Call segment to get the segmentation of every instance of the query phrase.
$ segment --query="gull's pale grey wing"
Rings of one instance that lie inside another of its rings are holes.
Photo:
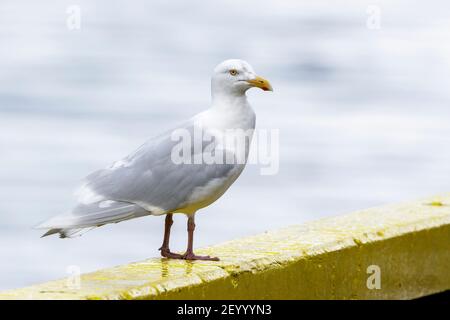
[[[167,132],[150,140],[129,156],[117,162],[108,168],[97,171],[86,177],[85,182],[78,192],[78,204],[71,212],[54,217],[41,224],[36,228],[50,229],[44,236],[60,232],[61,237],[70,237],[81,234],[91,227],[99,226],[109,223],[114,223],[150,214],[159,215],[182,208],[192,201],[200,201],[214,194],[219,195],[224,192],[229,185],[237,176],[234,169],[237,165],[231,164],[201,164],[175,163],[171,157],[173,148],[181,142],[172,139],[172,133],[176,130],[180,130],[194,138],[195,125],[192,121],[183,126]],[[192,141],[189,151],[192,158],[207,148],[212,151],[216,145],[214,140],[204,142],[200,135],[200,148],[194,147],[196,141]],[[235,155],[223,154],[229,159]]]
[[[81,202],[85,201],[89,204],[93,202],[100,205],[102,201],[109,200],[119,201],[136,204],[145,209],[151,214],[156,215],[174,211],[184,207],[200,189],[207,185],[220,190],[221,184],[225,184],[228,177],[236,166],[235,164],[205,164],[175,163],[171,158],[173,148],[181,142],[172,138],[173,130],[181,130],[199,141],[201,148],[194,148],[196,141],[191,141],[190,154],[192,160],[196,154],[203,152],[207,146],[210,151],[216,145],[214,140],[206,141],[201,137],[195,136],[196,130],[194,122],[190,122],[183,126],[169,131],[148,141],[135,152],[108,168],[97,171],[87,177],[84,185],[79,193]],[[84,215],[81,211],[78,215]]]
[[[108,200],[100,203],[84,204],[79,204],[70,212],[56,216],[35,227],[41,229],[47,229],[56,228],[60,229],[71,228],[84,228],[92,226],[98,226],[107,223],[124,221],[142,215],[149,214],[146,210],[132,203]]]

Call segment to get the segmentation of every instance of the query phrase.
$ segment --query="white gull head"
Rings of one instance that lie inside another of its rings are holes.
[[[256,75],[254,70],[249,63],[243,60],[235,59],[230,59],[224,61],[215,67],[212,77],[211,84],[211,91],[213,100],[223,96],[236,97],[244,96],[247,90],[253,87],[258,87],[265,91],[272,91],[272,87],[268,80]]]

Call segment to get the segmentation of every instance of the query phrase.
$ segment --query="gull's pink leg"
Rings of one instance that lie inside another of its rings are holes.
[[[188,234],[188,245],[187,250],[183,256],[182,255],[182,259],[189,260],[202,260],[219,261],[219,258],[215,257],[205,256],[198,256],[194,254],[193,249],[193,238],[195,227],[194,215],[189,215],[188,220],[187,226]]]
[[[158,249],[161,251],[161,256],[168,258],[177,259],[182,259],[183,256],[181,254],[173,253],[170,251],[169,246],[170,233],[171,227],[173,223],[173,217],[172,219],[173,214],[170,213],[166,215],[165,222],[164,238],[162,246]]]

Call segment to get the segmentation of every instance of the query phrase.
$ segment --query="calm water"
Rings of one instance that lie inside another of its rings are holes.
[[[270,79],[275,89],[273,95],[254,90],[248,96],[258,115],[258,128],[280,129],[280,171],[276,176],[261,176],[257,165],[249,166],[238,181],[223,198],[198,214],[197,247],[323,217],[341,214],[360,208],[450,191],[450,53],[448,5],[443,1],[376,1],[381,11],[381,29],[366,28],[367,6],[374,2],[348,1],[344,6],[317,0],[311,5],[298,1],[229,1],[221,5],[204,1],[178,1],[169,7],[166,2],[128,1],[77,1],[82,11],[80,30],[67,30],[66,9],[73,1],[46,2],[3,1],[0,8],[0,289],[18,287],[65,276],[68,265],[77,265],[84,272],[156,256],[162,237],[163,217],[149,217],[100,228],[77,239],[39,238],[40,232],[30,228],[50,216],[66,211],[73,204],[72,193],[81,178],[97,168],[105,167],[142,144],[148,138],[209,106],[209,78],[213,67],[223,59],[235,57],[248,60],[260,74]],[[181,251],[185,245],[185,217],[178,216],[174,226],[174,248]]]

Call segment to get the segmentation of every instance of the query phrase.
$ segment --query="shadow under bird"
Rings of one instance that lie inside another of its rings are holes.
[[[56,216],[35,227],[48,230],[43,236],[58,234],[63,238],[79,235],[93,228],[108,224],[148,215],[166,215],[163,244],[160,249],[162,256],[167,258],[193,260],[220,260],[214,257],[195,255],[193,251],[193,240],[195,225],[195,213],[218,199],[240,175],[246,164],[256,119],[255,114],[247,100],[246,91],[254,86],[266,91],[273,91],[269,81],[256,75],[252,67],[244,60],[232,59],[220,63],[214,70],[211,82],[212,103],[209,109],[198,114],[180,125],[149,140],[134,152],[110,167],[96,171],[85,178],[84,182],[77,192],[77,204],[70,212]],[[169,248],[170,230],[173,222],[172,217],[174,213],[183,213],[187,215],[188,244],[186,252],[182,254],[171,252]],[[183,156],[189,155],[193,159],[203,159],[202,156],[216,156],[222,153],[224,161],[174,161],[174,150],[180,147],[180,143],[173,136],[187,134],[192,138],[202,140],[182,145],[180,149],[186,151]],[[247,133],[247,139],[236,138],[236,131]],[[243,155],[243,161],[237,161],[241,151]],[[201,136],[197,137],[194,132],[202,132]],[[201,148],[194,148],[199,141]]]

